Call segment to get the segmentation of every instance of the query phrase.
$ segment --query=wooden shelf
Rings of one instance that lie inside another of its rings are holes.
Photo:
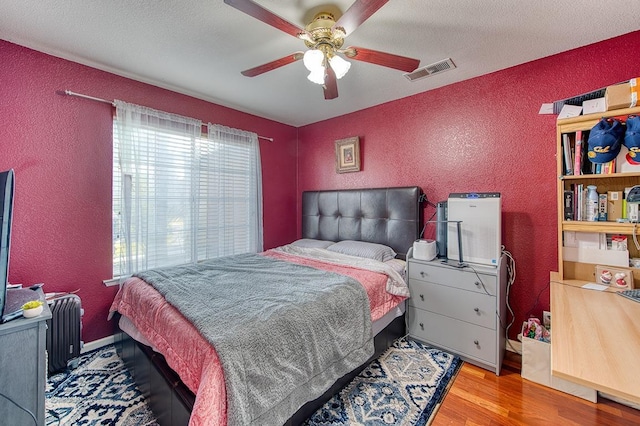
[[[579,221],[562,221],[561,225],[562,231],[587,232],[633,235],[635,227],[637,235],[639,227],[638,224],[611,222],[603,222],[599,221],[595,222]]]
[[[589,222],[585,221],[570,221],[564,220],[564,192],[580,185],[596,185],[598,194],[605,194],[611,191],[622,192],[627,188],[640,185],[640,171],[608,174],[563,175],[563,135],[567,134],[571,135],[580,130],[584,132],[592,129],[600,119],[614,117],[624,120],[631,115],[640,115],[640,107],[616,110],[558,120],[556,136],[556,152],[557,170],[559,177],[557,182],[558,236],[558,259],[559,279],[564,280],[575,279],[585,275],[584,270],[592,271],[591,265],[584,265],[577,262],[564,262],[563,231],[575,232],[617,234],[631,236],[640,234],[638,224],[604,221]],[[640,255],[632,243],[629,247],[630,255]]]
[[[601,292],[582,288],[583,283],[597,281],[596,264],[564,260],[563,232],[620,234],[628,236],[637,235],[639,226],[633,223],[572,221],[564,220],[564,191],[580,185],[596,185],[599,194],[611,191],[622,192],[628,187],[640,185],[640,172],[630,172],[609,174],[563,175],[563,135],[592,129],[602,117],[619,117],[624,119],[630,115],[640,115],[640,108],[628,108],[566,119],[557,121],[557,144],[556,148],[557,174],[561,175],[557,181],[558,259],[558,273],[551,273],[551,311],[553,315],[553,335],[551,351],[551,375],[636,403],[640,403],[640,384],[635,375],[629,373],[630,360],[636,360],[640,351],[640,337],[634,319],[640,317],[640,304],[614,294],[614,287]],[[640,287],[640,268],[633,268],[634,287]],[[632,242],[628,241],[629,256],[640,255]]]
[[[630,115],[638,115],[640,110],[639,106],[634,108],[627,108],[580,116],[557,120],[557,127],[560,132],[565,133],[574,132],[578,130],[590,130],[601,118],[620,117],[624,118]]]
[[[640,172],[634,172],[632,173],[629,172],[625,173],[601,174],[572,175],[564,175],[559,178],[565,180],[578,180],[583,181],[592,180],[613,179],[617,179],[636,178],[640,177]]]

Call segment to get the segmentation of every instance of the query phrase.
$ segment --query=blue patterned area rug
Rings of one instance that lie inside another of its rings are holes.
[[[460,358],[437,349],[431,348],[415,341],[403,339],[399,339],[382,355],[368,366],[342,390],[317,411],[312,416],[305,424],[316,426],[359,425],[373,426],[384,425],[421,426],[429,424],[434,416],[462,364]]]
[[[423,426],[430,423],[462,363],[458,357],[411,340],[399,339],[382,355],[368,366],[338,394],[329,401],[305,422],[307,426],[367,425]],[[125,366],[117,354],[113,344],[81,356],[77,368],[52,376],[48,379],[46,395],[46,422],[47,426],[68,425],[157,426],[155,419]]]
[[[118,356],[113,345],[110,345],[82,355],[79,360],[79,365],[75,369],[53,375],[47,380],[46,399],[46,425],[56,426],[61,425],[81,425],[156,426],[155,418],[135,384],[123,362]]]

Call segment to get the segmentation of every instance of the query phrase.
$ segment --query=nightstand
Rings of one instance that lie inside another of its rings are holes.
[[[497,267],[474,264],[461,268],[437,260],[425,261],[408,257],[408,283],[411,293],[408,305],[408,324],[410,337],[460,356],[463,360],[492,371],[499,375],[504,354],[506,339],[505,329],[507,320],[506,303],[506,259],[503,254]]]
[[[51,318],[51,311],[45,302],[43,311],[39,316],[32,318],[18,318],[0,325],[0,391],[25,409],[27,409],[36,417],[37,425],[45,425],[45,392],[47,376],[46,371],[46,320]],[[4,398],[0,397],[0,412],[4,420],[14,425],[34,425],[33,419],[25,412],[14,405]]]

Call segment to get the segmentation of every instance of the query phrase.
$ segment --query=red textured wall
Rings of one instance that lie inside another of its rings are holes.
[[[299,129],[299,191],[323,189],[419,185],[432,202],[445,200],[450,192],[501,192],[503,213],[502,242],[516,260],[517,276],[511,292],[510,302],[516,314],[516,320],[508,335],[515,337],[523,320],[530,314],[541,317],[541,311],[549,307],[549,272],[557,269],[555,115],[538,115],[540,104],[577,95],[634,77],[640,77],[640,31],[620,37],[511,68],[498,72],[308,126]],[[336,174],[334,166],[334,140],[353,136],[361,137],[362,172]],[[426,207],[425,214],[429,217],[435,209]],[[433,229],[427,229],[427,236],[433,237]],[[343,84],[349,84],[347,74]]]
[[[265,249],[290,242],[297,235],[293,226],[296,214],[296,144],[297,132],[295,128],[141,83],[27,49],[4,41],[0,42],[0,170],[14,168],[16,172],[16,189],[9,278],[12,283],[31,284],[44,281],[46,292],[79,290],[85,312],[83,323],[83,340],[90,341],[112,334],[112,325],[106,321],[108,308],[117,288],[103,286],[102,280],[111,279],[111,180],[112,158],[112,109],[111,105],[56,94],[57,90],[68,90],[110,100],[117,99],[257,133],[274,138],[275,142],[260,140],[264,186],[264,233]]]
[[[11,258],[10,281],[28,284],[45,281],[45,291],[80,290],[85,310],[83,339],[88,342],[111,334],[111,326],[105,319],[116,288],[101,284],[111,276],[111,106],[90,101],[57,95],[55,91],[67,89],[107,99],[113,98],[251,131],[276,139],[274,143],[260,140],[263,161],[265,249],[287,243],[299,234],[299,198],[302,190],[313,189],[353,188],[419,184],[433,202],[445,199],[450,192],[499,191],[503,197],[503,243],[517,260],[517,276],[510,299],[519,323],[531,312],[536,315],[548,307],[548,272],[557,268],[555,208],[555,116],[538,116],[539,104],[579,94],[640,75],[640,31],[621,37],[327,121],[297,129],[26,49],[0,40],[0,169],[16,168],[16,194]],[[362,172],[337,175],[334,168],[334,140],[357,135],[361,137]],[[424,212],[428,217],[434,210],[428,207]],[[509,336],[515,337],[517,324]]]

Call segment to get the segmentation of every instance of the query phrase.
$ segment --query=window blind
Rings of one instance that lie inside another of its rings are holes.
[[[113,224],[113,276],[126,276],[141,270],[189,263],[220,256],[262,250],[261,209],[255,187],[259,186],[259,150],[256,157],[257,135],[211,125],[207,137],[201,136],[201,122],[195,120],[116,101],[117,114],[114,123]],[[259,230],[255,225],[260,212]]]

